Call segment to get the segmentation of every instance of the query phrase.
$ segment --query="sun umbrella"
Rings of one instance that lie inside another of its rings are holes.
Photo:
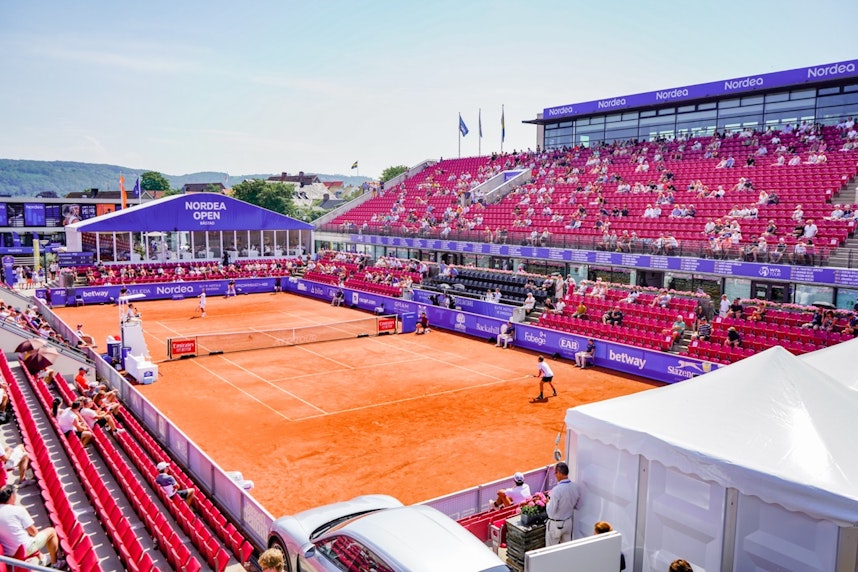
[[[24,358],[23,362],[28,371],[32,374],[34,374],[48,367],[54,363],[59,356],[58,351],[53,348],[45,346],[36,350],[33,354]]]
[[[831,303],[822,301],[817,301],[819,302],[814,302],[812,305],[819,308],[832,309],[836,309],[835,305]]]
[[[18,344],[14,351],[17,353],[30,352],[46,346],[47,342],[42,338],[31,338],[26,340],[25,340]]]

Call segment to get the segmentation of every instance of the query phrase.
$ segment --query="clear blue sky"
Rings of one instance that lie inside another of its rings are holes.
[[[206,170],[243,174],[288,171],[349,174],[352,161],[360,161],[360,174],[376,177],[388,166],[457,155],[457,116],[460,111],[471,132],[462,142],[462,156],[478,154],[477,112],[482,107],[482,154],[500,149],[500,106],[506,106],[506,150],[536,146],[536,127],[522,124],[546,107],[857,58],[858,1],[836,0],[809,3],[804,0],[612,2],[408,1],[222,1],[147,0],[142,2],[7,0],[0,5],[0,157],[12,159],[65,160],[114,164],[177,175]]]

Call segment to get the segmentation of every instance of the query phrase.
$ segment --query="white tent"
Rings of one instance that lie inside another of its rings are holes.
[[[858,416],[858,392],[782,349],[776,347],[701,377],[662,388],[570,409],[566,416],[571,466],[584,491],[575,529],[577,535],[587,535],[595,520],[608,519],[627,541],[626,554],[641,559],[635,570],[664,570],[673,558],[682,556],[704,571],[737,569],[836,570],[845,557],[855,569],[858,510],[858,455],[852,437]]]
[[[825,373],[840,382],[853,389],[858,390],[858,368],[856,362],[856,355],[858,355],[858,338],[800,356],[801,360]]]

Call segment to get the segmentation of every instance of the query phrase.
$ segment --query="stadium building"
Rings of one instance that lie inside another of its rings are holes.
[[[317,221],[316,246],[353,249],[376,256],[393,255],[485,268],[568,274],[577,277],[693,291],[699,288],[713,295],[803,303],[819,301],[850,309],[858,296],[851,243],[856,220],[829,220],[836,203],[856,203],[856,157],[849,138],[855,129],[851,119],[858,116],[858,60],[834,63],[546,108],[528,123],[537,125],[537,152],[425,162],[387,183],[381,196],[362,196]],[[669,172],[678,203],[694,204],[697,218],[641,218],[647,202],[656,200],[657,193],[622,193],[617,181],[657,185],[663,170]],[[778,195],[779,203],[760,205],[754,220],[742,220],[742,240],[723,253],[702,231],[707,219],[729,218],[736,202],[757,204],[759,191]],[[642,243],[627,248],[603,243],[603,230],[593,227],[596,185],[610,209],[629,207],[624,218],[605,217],[618,232],[640,237]],[[711,193],[722,185],[728,193],[740,178],[753,180],[748,193],[733,193],[721,201],[710,200],[701,192],[685,193],[694,180]],[[555,203],[528,217],[521,195],[549,186]],[[792,217],[797,206],[821,230],[803,254],[800,234]],[[785,243],[782,253],[753,257],[750,241],[764,235],[771,220],[778,230],[767,236],[773,249],[781,236]],[[602,182],[588,163],[598,153],[612,155]],[[580,229],[570,229],[565,225],[582,204],[590,210]],[[629,161],[632,156],[653,165],[653,171],[640,173]],[[663,232],[677,241],[671,248],[653,247]],[[795,167],[775,165],[778,155],[797,156]],[[448,208],[461,211],[452,222],[440,220]],[[720,149],[710,156],[707,150],[715,135]],[[812,164],[821,147],[825,165]],[[720,169],[718,163],[731,157],[731,168]],[[472,209],[477,196],[485,208]],[[429,209],[435,222],[425,223]],[[752,154],[756,167],[746,167]],[[564,169],[567,179],[557,182]]]
[[[650,141],[663,138],[711,136],[715,131],[728,132],[746,129],[763,130],[779,130],[805,122],[826,125],[835,125],[858,114],[858,59],[816,66],[736,78],[726,80],[546,108],[535,119],[525,122],[539,126],[537,139],[544,149],[578,145],[587,146],[603,142],[634,139]]]

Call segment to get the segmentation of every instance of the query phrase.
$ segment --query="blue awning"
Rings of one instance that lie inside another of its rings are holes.
[[[209,193],[196,193],[171,196],[68,225],[67,228],[82,232],[145,232],[162,231],[166,232],[183,231],[296,230],[314,230],[313,225],[224,195]]]

